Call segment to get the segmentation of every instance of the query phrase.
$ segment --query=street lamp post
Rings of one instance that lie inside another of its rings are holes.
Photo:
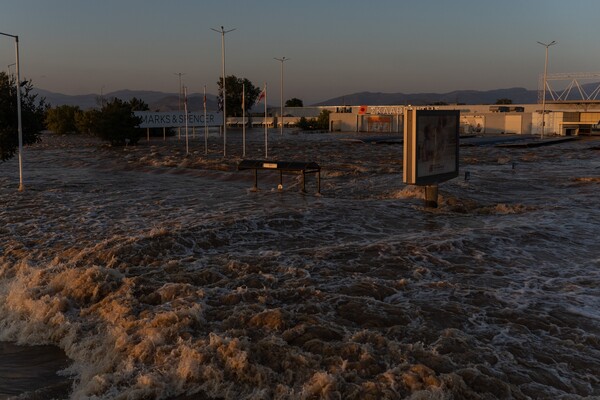
[[[225,34],[231,32],[235,30],[235,28],[226,31],[222,25],[220,30],[212,28],[210,29],[221,34],[222,38],[221,49],[222,47],[222,88],[223,98],[222,96],[223,104],[223,127],[224,147],[223,152],[224,158],[226,155],[226,147],[227,139],[226,131],[227,133],[226,112],[226,88],[225,65],[225,44],[224,37],[225,39]]]
[[[280,134],[283,135],[284,116],[283,113],[283,64],[284,62],[290,60],[285,57],[281,57],[283,58],[274,58],[275,60],[280,61],[281,65],[281,75],[280,90],[280,94],[281,100],[280,98],[280,102],[281,113],[280,111],[281,123]]]
[[[105,107],[104,106],[104,87],[106,86],[102,85],[101,88],[100,100],[101,104],[101,108]]]
[[[556,41],[553,41],[547,44],[538,41],[537,43],[545,46],[545,62],[544,71],[543,84],[542,107],[542,120],[541,139],[545,138],[544,137],[545,125],[545,106],[546,96],[547,76],[548,54],[548,48],[556,43]]]
[[[17,99],[17,106],[18,128],[18,143],[19,179],[19,191],[23,191],[24,189],[22,167],[23,139],[22,141],[22,124],[21,101],[20,77],[19,58],[19,41],[18,36],[0,32],[0,35],[11,37],[15,39],[16,59],[16,77]]]

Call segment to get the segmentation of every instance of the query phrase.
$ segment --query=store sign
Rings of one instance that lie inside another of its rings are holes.
[[[186,125],[186,116],[185,112],[161,112],[139,111],[135,111],[134,115],[142,119],[139,127],[142,128],[178,127]],[[191,127],[198,126],[222,126],[223,122],[222,113],[208,112],[205,119],[205,113],[187,113],[187,125]]]
[[[367,122],[368,132],[391,132],[392,124],[392,116],[367,116]]]

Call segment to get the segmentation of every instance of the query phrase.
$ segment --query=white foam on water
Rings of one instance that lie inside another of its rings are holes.
[[[283,192],[270,190],[279,177],[261,177],[259,192],[249,192],[254,177],[235,171],[235,161],[198,154],[182,162],[181,146],[175,140],[163,145],[113,149],[78,138],[60,141],[51,138],[29,149],[27,191],[20,193],[14,189],[14,161],[1,165],[7,174],[0,178],[0,193],[7,206],[0,210],[0,339],[25,344],[51,344],[61,347],[73,363],[66,371],[74,376],[72,399],[167,398],[185,394],[219,398],[411,398],[415,399],[486,398],[546,398],[599,396],[600,346],[597,339],[600,277],[595,240],[600,212],[592,200],[597,182],[581,178],[595,175],[594,157],[583,142],[533,150],[471,148],[461,151],[471,173],[469,182],[458,179],[440,185],[441,205],[435,211],[423,208],[422,189],[402,185],[398,146],[349,145],[327,135],[298,135],[273,139],[273,155],[309,157],[323,166],[322,196],[313,196],[311,176],[307,195],[298,194],[298,179],[290,176]],[[256,138],[248,152],[260,153],[260,141]],[[241,144],[232,136],[233,155]]]

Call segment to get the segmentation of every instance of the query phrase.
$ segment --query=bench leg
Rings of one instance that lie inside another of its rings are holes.
[[[301,188],[302,193],[305,193],[306,192],[305,183],[306,175],[305,171],[302,171],[302,190]]]
[[[317,194],[320,194],[320,182],[321,180],[320,169],[317,174]]]
[[[279,171],[280,173],[280,178],[278,188],[279,191],[282,191],[283,189],[283,177],[282,179],[283,174],[281,170]]]
[[[258,191],[258,174],[257,169],[254,169],[254,184],[253,191]]]

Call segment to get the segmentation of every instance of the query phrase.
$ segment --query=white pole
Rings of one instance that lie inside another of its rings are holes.
[[[283,135],[284,116],[283,107],[283,61],[285,61],[285,57],[282,58],[281,67],[281,72],[280,93],[280,108],[281,120],[280,135]]]
[[[19,191],[24,191],[23,174],[23,141],[22,122],[21,99],[21,89],[20,75],[19,52],[19,40],[18,35],[13,35],[0,32],[0,35],[11,37],[15,39],[16,65],[16,78],[17,100],[18,136],[18,152],[19,174]]]
[[[174,74],[179,76],[178,98],[178,110],[180,114],[181,112],[181,101],[182,87],[182,83],[181,76],[185,74],[184,73],[178,72],[179,73],[174,73]],[[178,129],[178,138],[180,141],[181,137],[181,126],[179,126]]]
[[[18,36],[14,36],[15,40],[16,58],[16,73],[17,95],[17,104],[18,126],[18,143],[19,149],[18,153],[19,167],[19,174],[20,180],[19,187],[19,191],[24,191],[23,174],[23,142],[22,121],[21,98],[20,70],[19,57],[19,41]]]
[[[265,106],[264,127],[265,131],[264,136],[265,134],[265,157],[267,160],[268,156],[268,137],[267,116],[267,86],[266,81],[264,87],[265,93],[264,102]]]
[[[552,45],[556,44],[556,41],[553,41],[547,44],[538,41],[537,43],[541,44],[541,45],[545,46],[545,61],[544,72],[543,85],[542,108],[542,118],[541,139],[545,138],[544,137],[545,125],[545,104],[546,96],[547,76],[548,54],[548,48]]]
[[[280,61],[281,65],[281,69],[280,90],[280,98],[281,96],[280,103],[280,113],[281,123],[280,134],[283,135],[284,116],[283,113],[283,63],[288,60],[290,60],[285,57],[281,57],[283,58],[273,58],[276,60]]]
[[[186,157],[189,153],[189,149],[188,128],[188,117],[187,96],[187,87],[184,86],[183,91],[184,89],[184,102],[185,122],[185,129],[186,149]]]
[[[204,85],[204,95],[203,99],[204,119],[204,126],[205,130],[204,134],[205,142],[205,154],[208,154],[208,149],[207,145],[208,141],[208,134],[206,106],[206,85]]]
[[[223,127],[224,147],[223,152],[224,158],[226,155],[226,141],[227,143],[226,134],[227,127],[226,118],[227,118],[226,113],[226,88],[225,65],[225,42],[224,40],[225,34],[235,30],[235,28],[230,30],[225,31],[222,25],[220,30],[210,28],[214,31],[221,33],[222,39],[221,48],[222,46],[222,79],[223,111]]]
[[[222,26],[221,28],[222,32],[222,83],[223,89],[222,87],[223,101],[223,156],[226,156],[227,132],[227,126],[226,103],[226,86],[225,63],[225,40],[224,42],[225,33]]]
[[[242,106],[243,116],[242,120],[243,130],[243,157],[247,156],[246,155],[246,131],[245,110],[245,84],[243,84],[242,101]]]

